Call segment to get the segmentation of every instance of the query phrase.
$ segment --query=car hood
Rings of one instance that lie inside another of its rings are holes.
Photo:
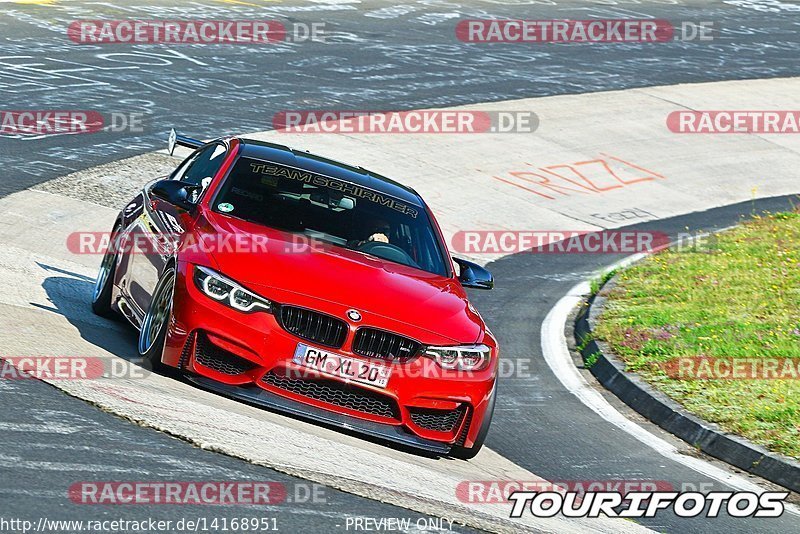
[[[296,243],[296,236],[231,217],[207,211],[196,226],[199,238],[215,239],[217,243],[236,243],[236,238],[248,248],[243,252],[232,246],[213,247],[210,254],[220,272],[265,297],[282,303],[308,307],[343,318],[347,310],[355,309],[363,315],[363,321],[356,326],[367,325],[394,331],[417,339],[426,344],[449,342],[456,343],[473,343],[483,338],[484,321],[467,300],[465,292],[457,280],[429,273],[336,246],[311,247]]]

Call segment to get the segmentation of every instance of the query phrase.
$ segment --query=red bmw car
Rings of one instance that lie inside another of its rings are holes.
[[[103,316],[124,315],[139,331],[138,349],[147,365],[176,367],[198,386],[241,400],[438,454],[471,459],[486,439],[495,403],[498,343],[467,298],[464,288],[491,289],[493,277],[479,265],[449,257],[441,232],[428,207],[414,190],[367,170],[275,144],[239,138],[225,138],[205,143],[171,132],[170,153],[178,144],[195,150],[168,178],[151,182],[120,212],[97,278],[92,304],[95,312]]]

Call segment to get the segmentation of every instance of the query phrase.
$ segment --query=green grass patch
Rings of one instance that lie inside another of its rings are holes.
[[[604,273],[600,276],[594,279],[590,280],[590,295],[595,296],[604,285],[617,273],[617,269],[613,269]]]
[[[587,369],[591,369],[597,362],[599,360],[600,354],[599,352],[593,352],[586,357],[584,361],[584,364]]]
[[[617,285],[612,291],[594,334],[597,339],[605,340],[626,363],[627,367],[704,419],[717,423],[725,430],[739,434],[774,451],[800,459],[800,380],[687,380],[670,378],[659,364],[678,357],[749,358],[800,358],[800,213],[792,212],[760,216],[708,240],[707,245],[685,250],[668,250],[650,257],[620,274]]]

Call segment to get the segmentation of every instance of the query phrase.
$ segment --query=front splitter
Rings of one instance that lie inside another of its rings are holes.
[[[294,401],[272,393],[256,386],[247,387],[227,385],[201,376],[191,375],[186,377],[188,381],[202,388],[231,398],[292,415],[301,418],[325,424],[375,438],[441,455],[448,455],[451,449],[450,445],[416,436],[407,432],[400,426],[383,424],[357,419],[344,415]]]

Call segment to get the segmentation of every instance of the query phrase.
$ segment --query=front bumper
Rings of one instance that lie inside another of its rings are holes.
[[[300,403],[270,392],[258,387],[230,386],[211,379],[200,376],[189,376],[189,381],[205,389],[235,399],[335,427],[357,432],[362,434],[438,454],[447,455],[451,449],[450,445],[437,441],[424,439],[404,431],[400,426],[383,424],[354,418],[304,403]]]
[[[274,315],[264,312],[246,314],[230,309],[206,296],[195,287],[188,264],[181,263],[178,268],[173,313],[162,359],[165,364],[188,371],[193,375],[190,380],[201,387],[244,401],[393,442],[439,454],[447,454],[454,445],[470,447],[477,436],[493,389],[496,373],[496,358],[488,368],[465,377],[439,368],[429,359],[421,357],[402,363],[390,363],[394,371],[385,388],[352,383],[294,364],[292,358],[299,343],[314,345],[283,330]],[[291,295],[291,304],[345,318],[346,307],[340,310],[329,302],[300,295]],[[346,341],[340,349],[325,349],[350,358],[381,362],[354,354],[351,345],[356,327],[350,323]],[[387,325],[360,325],[388,329]]]

